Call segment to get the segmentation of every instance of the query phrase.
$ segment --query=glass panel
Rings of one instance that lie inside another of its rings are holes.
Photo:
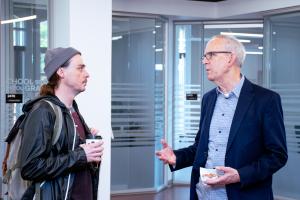
[[[175,36],[175,53],[174,58],[175,58],[174,81],[174,100],[173,109],[174,117],[173,121],[174,139],[174,149],[182,148],[193,144],[199,126],[200,114],[200,107],[202,95],[201,89],[202,91],[201,56],[203,51],[202,44],[203,25],[176,25],[175,28],[176,33]],[[174,183],[190,183],[190,177],[191,167],[174,172]]]
[[[1,58],[0,56],[1,65],[1,130],[0,134],[1,138],[1,161],[5,150],[5,146],[3,140],[7,135],[16,118],[20,115],[23,103],[37,95],[41,83],[45,78],[43,71],[43,56],[47,47],[48,30],[47,19],[48,0],[34,1],[25,1],[1,0],[0,12],[1,16],[1,43]],[[22,103],[6,103],[5,98],[7,94],[22,94]]]
[[[157,161],[155,157],[155,151],[161,147],[159,140],[163,137],[164,129],[164,43],[164,23],[156,19],[129,17],[113,17],[112,59],[112,126],[115,138],[112,142],[112,191],[125,191],[131,189],[153,188],[163,183],[163,168],[162,163]]]
[[[299,147],[300,139],[300,75],[299,57],[300,45],[300,12],[291,14],[275,16],[270,18],[270,30],[268,31],[271,43],[268,53],[270,60],[268,61],[270,64],[270,88],[278,92],[281,96],[284,115],[284,119],[287,137],[287,143],[289,158],[286,166],[278,172],[276,174],[274,178],[273,187],[276,194],[278,195],[296,199],[300,199],[300,193],[299,191],[300,185],[299,181],[300,177],[299,173],[300,157],[300,145]]]
[[[161,146],[161,140],[164,136],[165,124],[165,89],[164,91],[165,85],[165,46],[165,24],[163,21],[156,19],[155,24],[155,87],[154,102],[155,110],[154,108],[155,126],[155,150],[160,150]],[[164,184],[164,165],[160,160],[155,157],[155,186],[156,188]]]

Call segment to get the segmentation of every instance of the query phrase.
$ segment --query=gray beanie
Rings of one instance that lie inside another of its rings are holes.
[[[78,54],[82,55],[81,54],[79,51],[71,47],[67,48],[63,48],[59,47],[60,48],[56,48],[47,50],[45,57],[45,66],[44,71],[48,80],[50,79],[50,78],[57,70],[59,68],[75,55]]]

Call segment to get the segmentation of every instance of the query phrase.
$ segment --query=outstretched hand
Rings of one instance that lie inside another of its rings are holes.
[[[215,179],[209,179],[205,181],[205,184],[212,186],[224,186],[229,184],[234,183],[240,182],[240,177],[238,171],[236,169],[229,167],[219,166],[215,168],[218,170],[224,172],[224,175],[222,175]]]
[[[162,150],[156,152],[157,157],[165,163],[163,164],[167,164],[174,165],[176,164],[176,155],[174,153],[173,149],[168,145],[164,139],[161,140],[161,141],[163,148],[164,149],[160,149]]]

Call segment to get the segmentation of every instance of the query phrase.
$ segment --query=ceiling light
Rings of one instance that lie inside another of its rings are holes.
[[[251,43],[251,40],[242,39],[238,39],[239,42],[244,43]]]
[[[224,35],[237,36],[252,37],[259,38],[263,38],[263,34],[246,33],[242,33],[228,32],[222,32],[219,34]]]
[[[19,22],[23,21],[32,20],[37,18],[37,15],[33,15],[31,16],[30,16],[19,18],[14,19],[6,20],[1,21],[1,24],[5,24]]]
[[[124,38],[121,36],[116,36],[112,37],[112,39],[113,41],[118,40]]]
[[[246,54],[257,55],[263,55],[263,52],[256,52],[246,51]]]
[[[223,29],[240,28],[263,28],[263,24],[259,23],[257,24],[205,24],[204,27],[206,29]]]

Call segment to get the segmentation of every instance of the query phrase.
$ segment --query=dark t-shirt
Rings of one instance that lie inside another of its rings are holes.
[[[91,174],[87,165],[86,169],[83,169],[75,174],[75,178],[74,183],[72,189],[71,199],[74,200],[92,200],[93,198],[92,179]],[[76,131],[82,141],[84,141],[86,137],[85,134],[84,128],[82,122],[81,122],[78,114],[74,111],[72,111],[72,116],[74,120],[76,128]]]

